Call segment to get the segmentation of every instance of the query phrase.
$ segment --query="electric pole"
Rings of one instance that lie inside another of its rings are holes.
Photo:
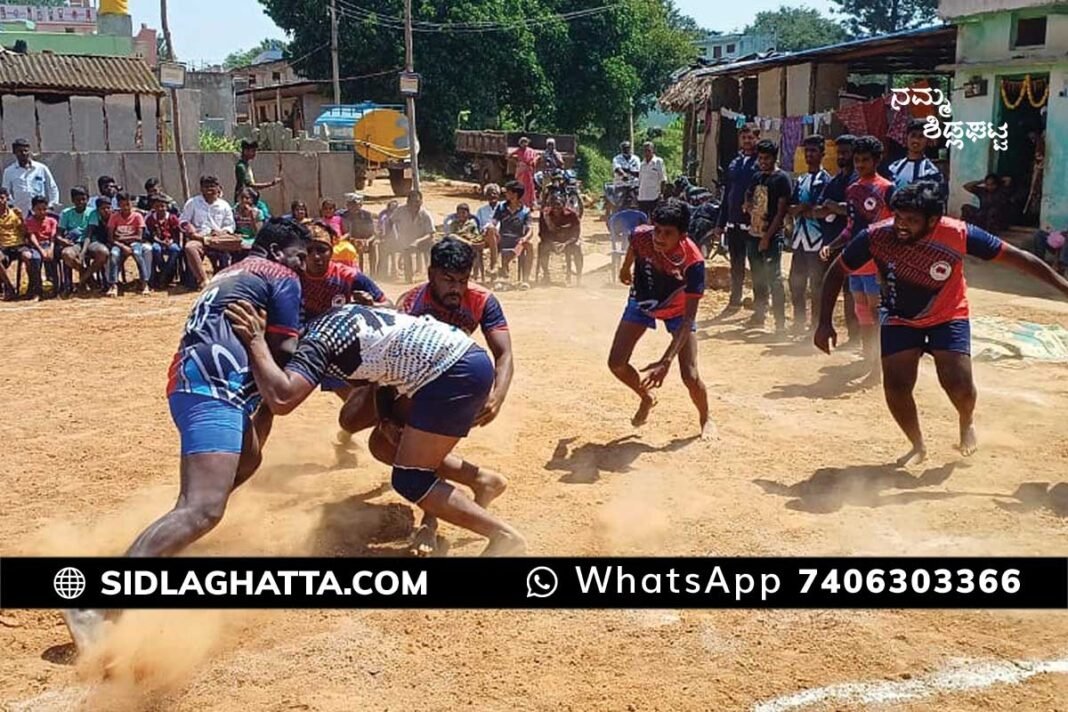
[[[408,126],[408,139],[410,154],[410,161],[412,176],[412,190],[420,191],[419,165],[418,160],[418,141],[416,127],[416,109],[414,96],[406,96],[406,103]],[[409,74],[414,72],[412,16],[412,0],[405,0],[405,38],[406,60],[406,70]]]
[[[169,94],[172,119],[172,127],[183,201],[189,200],[189,184],[182,142],[181,125],[181,119],[177,89],[171,88]],[[168,59],[172,62],[176,61],[173,42],[169,26],[168,17],[167,0],[160,0],[161,23],[167,50]]]
[[[340,104],[341,102],[338,43],[338,23],[336,5],[336,0],[331,0],[330,6],[331,26],[331,43],[332,65],[333,93],[334,104]]]

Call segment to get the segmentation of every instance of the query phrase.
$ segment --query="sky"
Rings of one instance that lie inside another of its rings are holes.
[[[171,0],[169,9],[171,29],[179,61],[218,64],[229,53],[254,46],[265,38],[285,38],[284,33],[269,19],[258,0]],[[696,19],[703,28],[727,32],[744,28],[760,11],[776,9],[782,5],[813,7],[828,15],[834,6],[830,0],[712,0],[675,0],[680,9]],[[160,31],[159,0],[130,0],[129,4],[135,29],[143,23]]]

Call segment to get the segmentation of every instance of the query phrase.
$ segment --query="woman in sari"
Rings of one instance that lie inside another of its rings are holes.
[[[519,147],[513,152],[511,157],[516,161],[516,170],[515,177],[524,187],[523,202],[525,206],[529,208],[533,207],[536,194],[534,175],[539,153],[530,147],[530,140],[524,137],[519,140]]]

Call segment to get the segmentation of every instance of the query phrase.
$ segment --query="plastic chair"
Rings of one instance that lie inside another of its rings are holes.
[[[648,224],[648,218],[644,212],[637,210],[622,210],[612,215],[608,222],[610,234],[610,253],[612,261],[612,271],[611,278],[614,282],[618,277],[623,258],[626,254],[628,249],[630,236],[637,227]]]

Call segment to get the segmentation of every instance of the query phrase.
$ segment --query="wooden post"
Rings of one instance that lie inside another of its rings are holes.
[[[181,186],[183,201],[188,200],[190,195],[189,183],[182,141],[181,124],[181,117],[177,90],[172,88],[170,92],[170,97],[173,133]],[[174,61],[175,55],[173,42],[169,26],[167,8],[167,0],[160,0],[161,22],[169,60]]]

